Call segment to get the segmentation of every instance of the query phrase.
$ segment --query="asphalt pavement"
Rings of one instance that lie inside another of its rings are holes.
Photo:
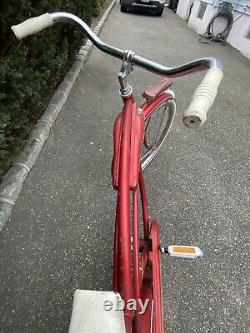
[[[185,333],[202,332],[244,333],[250,331],[249,276],[249,226],[250,216],[249,193],[250,120],[249,111],[250,61],[233,48],[219,44],[208,45],[199,43],[197,34],[191,30],[183,20],[166,8],[162,17],[157,17],[135,13],[122,14],[117,3],[104,27],[101,37],[104,41],[124,49],[133,49],[136,53],[163,64],[171,66],[200,57],[213,55],[219,57],[224,63],[225,76],[214,106],[204,127],[198,130],[189,130],[182,124],[182,115],[188,104],[193,91],[202,78],[202,73],[175,80],[174,88],[177,101],[177,114],[169,137],[161,152],[146,173],[152,217],[157,217],[160,223],[162,244],[197,244],[205,252],[202,259],[190,261],[162,256],[162,265],[164,296],[164,308],[168,333]],[[121,63],[95,49],[81,72],[43,150],[25,183],[23,190],[14,208],[10,219],[0,235],[0,333],[34,333],[67,332],[70,318],[74,288],[106,290],[111,290],[112,262],[111,254],[115,207],[115,194],[111,186],[110,169],[112,154],[112,131],[113,121],[122,104],[118,92],[118,83],[116,78]],[[150,84],[158,80],[155,76],[140,69],[135,69],[130,78],[137,98],[141,101],[140,93]]]

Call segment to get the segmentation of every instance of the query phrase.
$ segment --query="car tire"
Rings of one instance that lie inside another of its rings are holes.
[[[120,7],[121,5],[120,10],[121,12],[126,13],[128,10],[128,8],[126,4],[123,4],[125,3],[121,0],[120,1]]]
[[[159,10],[154,14],[157,16],[162,16],[164,8],[164,4],[163,6],[159,8]]]
[[[127,11],[127,7],[123,5],[121,5],[120,10],[121,12],[126,13]]]

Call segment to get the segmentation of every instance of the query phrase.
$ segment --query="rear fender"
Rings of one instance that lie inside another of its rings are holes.
[[[146,120],[150,117],[155,110],[157,108],[166,101],[174,98],[174,93],[171,91],[166,90],[163,93],[153,100],[142,105],[142,108],[145,121]]]

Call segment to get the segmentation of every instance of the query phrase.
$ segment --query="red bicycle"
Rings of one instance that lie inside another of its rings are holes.
[[[120,85],[120,94],[124,103],[123,110],[117,116],[114,126],[114,152],[112,164],[112,184],[117,193],[117,201],[113,255],[113,292],[84,291],[76,290],[70,328],[70,333],[89,332],[163,333],[165,332],[162,307],[160,252],[179,257],[194,258],[203,255],[198,247],[188,246],[175,246],[161,247],[159,241],[159,230],[157,221],[149,218],[146,192],[143,174],[143,170],[151,161],[159,150],[169,131],[174,117],[176,106],[173,92],[169,88],[172,83],[172,77],[177,77],[203,70],[208,70],[202,82],[196,91],[189,107],[185,113],[183,121],[187,127],[196,128],[205,123],[207,110],[213,105],[223,74],[221,62],[214,58],[203,58],[176,67],[168,68],[137,55],[133,51],[122,50],[108,45],[101,41],[81,19],[71,14],[58,12],[44,15],[30,19],[12,28],[18,39],[39,31],[58,22],[66,22],[75,24],[83,30],[91,41],[102,51],[123,61],[118,77]],[[136,65],[161,76],[166,77],[157,85],[143,92],[145,102],[142,106],[138,107],[133,97],[132,87],[127,83],[127,78],[132,69]]]

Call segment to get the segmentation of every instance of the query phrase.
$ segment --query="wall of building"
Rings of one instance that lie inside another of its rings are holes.
[[[194,3],[188,23],[189,26],[193,29],[199,34],[201,35],[205,34],[208,25],[211,19],[215,14],[217,12],[217,8],[210,4],[206,3],[207,7],[204,14],[203,18],[201,20],[198,16],[198,13],[200,8],[201,2],[200,0],[195,0]]]
[[[239,19],[234,23],[231,31],[227,39],[227,42],[240,51],[246,56],[250,59],[250,16],[245,14],[239,18],[240,17],[241,13],[235,11],[233,12],[234,18],[234,22],[238,17]],[[249,32],[249,38],[246,37]]]
[[[244,7],[244,0],[238,0],[237,2],[233,1],[232,1],[234,9],[232,13],[235,21],[228,37],[227,42],[237,49],[250,59],[250,8]],[[200,9],[201,2],[200,0],[195,0],[192,9],[191,14],[189,17],[190,11],[191,0],[179,0],[179,4],[177,10],[177,14],[185,20],[189,19],[188,20],[188,25],[199,34],[202,35],[206,33],[208,25],[213,16],[218,12],[218,8],[219,0],[204,0],[202,1],[206,6],[206,8],[202,18],[197,17]],[[216,20],[216,28],[221,32],[220,28],[227,23],[224,18]]]
[[[179,0],[179,1],[176,13],[178,16],[187,21],[189,17],[190,13],[190,9],[193,3],[193,0]]]

